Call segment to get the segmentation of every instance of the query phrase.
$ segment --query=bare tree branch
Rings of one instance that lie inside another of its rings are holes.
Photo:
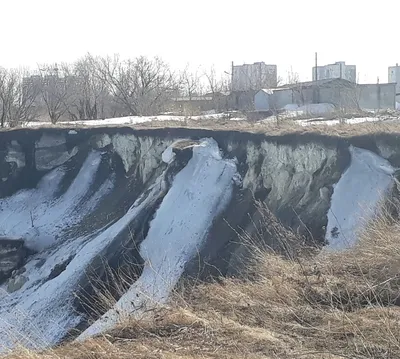
[[[147,115],[156,114],[164,108],[170,94],[176,86],[176,81],[175,76],[164,62],[160,58],[149,59],[145,57],[140,57],[132,60],[122,61],[116,54],[114,57],[98,58],[92,58],[91,61],[95,65],[97,78],[101,80],[106,86],[111,95],[115,98],[115,101],[123,107],[126,115]]]
[[[51,121],[53,124],[57,123],[64,114],[66,114],[69,108],[70,100],[75,90],[77,79],[72,75],[71,70],[67,64],[62,64],[60,69],[56,65],[48,65],[40,66],[39,70],[40,72],[40,77],[37,83],[39,90],[40,97],[44,104]]]
[[[18,125],[32,121],[37,117],[37,109],[35,105],[35,101],[37,96],[37,92],[33,91],[29,88],[30,84],[23,81],[25,73],[23,70],[12,69],[10,70],[0,69],[0,121],[1,127],[9,126],[14,127]]]

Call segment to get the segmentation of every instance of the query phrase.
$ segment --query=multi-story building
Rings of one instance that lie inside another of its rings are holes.
[[[313,81],[319,80],[334,79],[343,79],[355,83],[357,82],[357,78],[356,65],[346,65],[344,61],[340,61],[333,64],[329,64],[324,66],[317,66],[317,72],[313,66],[312,73],[312,77]]]
[[[263,62],[257,62],[253,64],[232,65],[232,92],[249,91],[258,91],[265,88],[275,88],[277,85],[277,65],[268,65]]]
[[[392,66],[388,68],[388,82],[391,83],[396,83],[396,96],[397,102],[400,102],[400,67],[396,62],[396,66]]]

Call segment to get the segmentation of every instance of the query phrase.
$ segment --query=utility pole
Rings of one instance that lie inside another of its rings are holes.
[[[234,87],[233,83],[234,79],[234,61],[232,61],[231,64],[231,91],[233,92]]]
[[[313,95],[314,99],[314,103],[319,103],[319,95],[318,82],[317,84],[318,78],[318,56],[316,51],[315,53],[315,79]]]

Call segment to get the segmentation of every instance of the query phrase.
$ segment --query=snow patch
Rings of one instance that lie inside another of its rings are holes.
[[[386,119],[381,117],[366,117],[344,118],[340,118],[331,120],[327,120],[321,117],[319,118],[314,118],[302,120],[296,120],[296,123],[302,126],[322,125],[333,126],[339,125],[342,124],[349,124],[354,125],[367,122],[375,122],[386,121]],[[399,119],[395,119],[396,121]]]
[[[236,166],[234,161],[222,159],[217,143],[212,139],[203,139],[200,145],[193,148],[193,156],[186,166],[176,175],[171,188],[164,198],[152,222],[147,236],[140,246],[140,254],[145,261],[145,265],[142,275],[120,299],[114,307],[84,332],[77,340],[81,340],[111,328],[118,322],[120,314],[140,314],[149,306],[159,303],[164,303],[184,271],[185,263],[193,258],[202,245],[214,220],[228,204],[231,198],[233,187],[233,179],[236,174]],[[171,153],[168,148],[163,154],[163,160],[170,161]]]
[[[129,223],[145,209],[154,204],[159,198],[165,194],[166,186],[163,173],[150,188],[148,192],[137,199],[125,215],[106,229],[101,230],[86,237],[81,237],[61,243],[40,253],[26,265],[26,271],[29,275],[28,282],[19,290],[14,293],[2,296],[4,286],[0,288],[0,352],[15,345],[14,343],[40,349],[46,347],[57,344],[70,330],[80,323],[81,319],[73,306],[74,295],[82,275],[89,269],[93,259],[115,240],[120,233],[125,230]],[[44,218],[38,218],[43,221],[40,231],[48,230],[58,222],[54,220],[53,208],[51,200],[64,174],[63,169],[57,169],[49,173],[46,179],[40,183],[36,191],[22,191],[8,199],[8,203],[13,204],[12,208],[7,210],[11,212],[19,206],[45,199],[49,207],[46,212],[39,212]],[[78,209],[69,203],[70,199],[81,197],[74,194],[80,185],[87,189],[92,182],[97,166],[96,159],[99,153],[90,154],[86,163],[82,167],[83,172],[78,175],[68,196],[64,196],[64,200],[56,199],[55,203],[66,202],[62,207],[68,210],[64,214],[64,225],[68,225],[71,221],[70,215],[76,212],[80,214],[97,203],[97,199],[101,199],[112,186],[109,180],[104,183],[96,194]],[[56,264],[65,262],[69,257],[73,257],[64,271],[52,280],[46,280]],[[15,217],[24,217],[29,210],[24,207],[21,211],[14,214]],[[24,226],[29,221],[29,217],[20,220]],[[2,229],[9,223],[5,220],[0,223]],[[38,268],[35,264],[39,261],[43,262]],[[2,208],[8,208],[5,204]]]
[[[171,115],[159,115],[157,116],[129,116],[123,117],[94,120],[70,121],[66,121],[58,122],[58,124],[65,124],[77,126],[78,125],[91,126],[89,127],[106,126],[130,125],[143,123],[156,121],[160,122],[167,121],[183,122],[188,120],[187,116]],[[209,114],[188,117],[194,121],[209,120],[217,120],[222,119],[227,117],[227,113],[220,113],[216,114]],[[33,121],[26,124],[30,127],[43,126],[52,126],[51,122],[37,122]]]
[[[175,157],[175,152],[174,154],[172,146],[169,146],[162,154],[162,160],[163,162],[168,164],[172,162],[173,161]]]
[[[374,153],[367,150],[354,147],[350,147],[351,159],[351,163],[348,169],[344,173],[335,187],[331,200],[331,205],[328,215],[328,222],[325,237],[329,244],[328,248],[333,249],[341,249],[350,247],[356,242],[358,233],[366,222],[372,217],[381,200],[394,181],[392,174],[395,170],[388,161],[382,158]]]
[[[62,229],[65,229],[79,222],[92,208],[82,206],[82,201],[92,184],[101,161],[101,153],[93,151],[88,156],[78,174],[66,192],[56,199],[55,194],[65,174],[64,168],[57,168],[42,178],[36,189],[23,190],[10,197],[6,198],[0,200],[0,235],[7,236],[14,236],[23,237],[27,246],[37,251],[40,251],[51,246],[59,240],[57,238],[62,237]],[[97,205],[96,201],[92,206]]]

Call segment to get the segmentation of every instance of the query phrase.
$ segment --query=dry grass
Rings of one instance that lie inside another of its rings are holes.
[[[380,134],[381,133],[400,134],[400,122],[385,122],[385,121],[354,124],[341,124],[335,125],[315,124],[311,124],[307,126],[303,126],[292,120],[286,120],[278,123],[274,122],[259,122],[241,121],[219,120],[189,120],[184,122],[176,121],[155,121],[147,123],[138,124],[131,126],[138,129],[177,128],[202,129],[217,131],[233,131],[262,134],[273,136],[278,136],[288,134],[308,134],[310,133],[331,136],[342,137],[350,137],[362,135]]]
[[[245,120],[213,119],[193,119],[188,117],[181,121],[160,121],[156,120],[142,123],[132,124],[122,124],[118,125],[106,124],[103,126],[94,126],[100,128],[112,128],[129,127],[140,130],[153,129],[174,129],[178,128],[195,129],[202,129],[216,131],[233,131],[262,134],[274,136],[289,134],[308,134],[310,133],[331,136],[342,137],[348,137],[386,133],[391,134],[400,134],[400,122],[398,117],[387,117],[391,121],[387,121],[383,117],[381,121],[371,122],[365,122],[357,124],[351,124],[341,123],[336,125],[318,124],[310,122],[307,126],[303,126],[298,122],[293,119],[282,119],[278,121],[257,121],[259,122]],[[53,125],[49,124],[32,127],[23,127],[23,129],[32,131],[45,128],[80,129],[90,128],[93,126],[77,123],[60,123]],[[0,129],[2,131],[13,131],[21,128],[16,127],[14,128],[6,128]]]
[[[359,243],[351,249],[341,252],[322,251],[316,255],[310,251],[291,251],[285,255],[276,254],[270,247],[254,249],[254,259],[250,266],[251,279],[225,279],[217,282],[183,287],[174,294],[173,306],[156,310],[151,319],[136,321],[127,321],[108,334],[79,344],[67,344],[43,353],[20,350],[9,355],[8,359],[81,358],[85,359],[150,358],[238,358],[363,358],[392,359],[400,357],[400,309],[399,305],[400,282],[400,224],[385,210],[382,215],[370,222],[366,230],[361,234]],[[268,231],[275,233],[278,229],[276,220],[271,227],[271,212],[265,211],[263,215]],[[291,243],[294,235],[283,229],[279,241]],[[280,247],[287,248],[287,243]]]

